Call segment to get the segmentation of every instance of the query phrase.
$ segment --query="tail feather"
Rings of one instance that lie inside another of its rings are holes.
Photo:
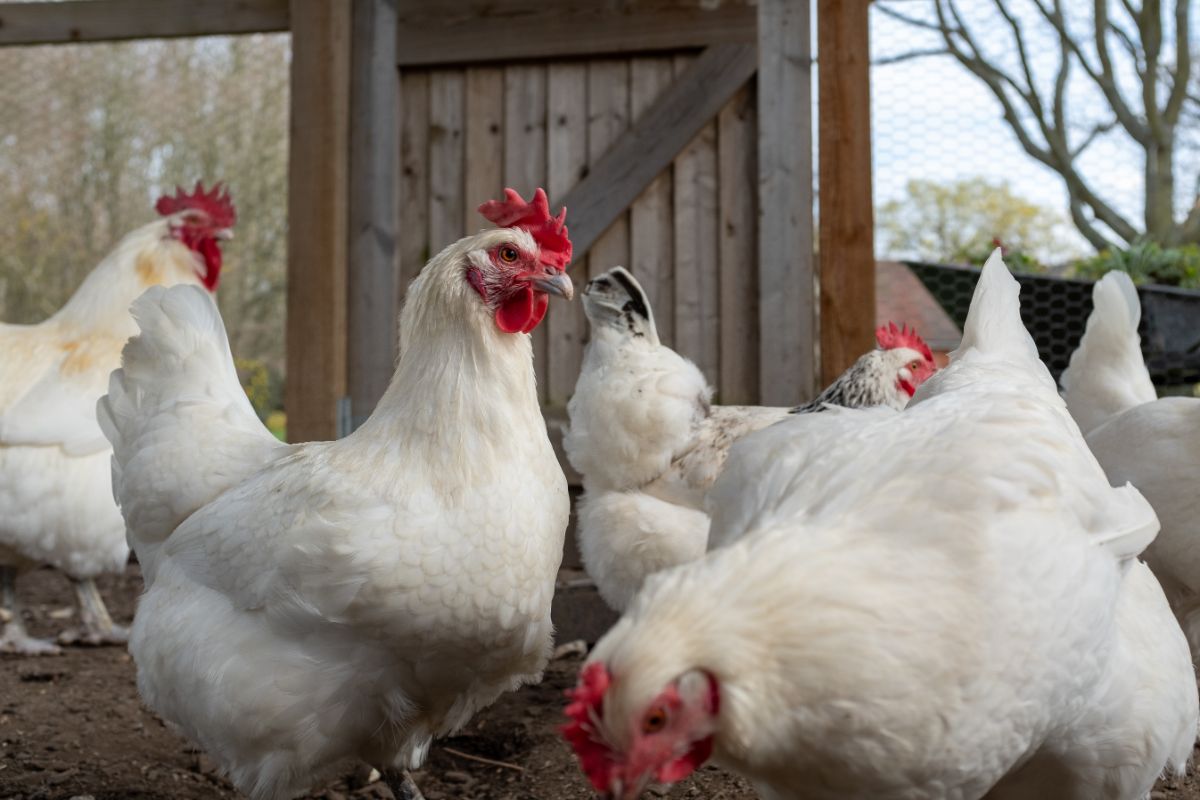
[[[1093,291],[1093,309],[1088,319],[1084,335],[1061,379],[1068,408],[1083,432],[1087,433],[1111,417],[1133,407],[1157,398],[1142,356],[1138,332],[1141,310],[1137,291],[1128,275],[1119,271],[1111,271],[1095,284]]]
[[[131,311],[142,332],[125,344],[121,367],[110,375],[109,392],[97,403],[97,415],[103,432],[113,446],[113,491],[124,515],[131,547],[136,551],[149,584],[153,579],[158,548],[185,518],[287,447],[275,439],[258,420],[239,382],[219,312],[209,295],[196,286],[152,287],[134,303]]]
[[[973,349],[987,353],[1040,361],[1036,346],[1021,320],[1018,282],[1012,277],[1002,259],[1000,249],[996,248],[985,263],[975,289],[967,318],[964,324],[962,341],[958,353]]]

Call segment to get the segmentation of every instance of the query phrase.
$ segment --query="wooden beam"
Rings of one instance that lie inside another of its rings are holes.
[[[756,20],[753,6],[738,2],[709,3],[647,0],[619,3],[561,0],[551,3],[540,0],[454,0],[438,3],[403,3],[400,14],[398,57],[402,67],[538,59],[690,49],[722,43],[754,43]]]
[[[832,381],[874,345],[875,273],[871,161],[868,24],[868,0],[818,0],[819,159],[820,191],[819,235],[821,376],[825,385]]]
[[[287,378],[285,400],[290,441],[336,438],[338,431],[338,413],[347,389],[346,305],[348,224],[347,201],[349,148],[351,4],[326,0],[290,0],[292,33],[287,310]]]
[[[574,249],[574,262],[578,264],[596,240],[732,97],[753,74],[757,62],[753,45],[724,44],[711,46],[663,93],[653,108],[647,112],[607,150],[575,188],[553,204],[568,207],[569,226]]]
[[[348,375],[352,427],[357,428],[369,415],[387,387],[396,362],[397,276],[397,255],[399,127],[398,123],[399,75],[395,65],[395,4],[389,0],[353,0],[351,60],[349,194]]]
[[[761,403],[768,405],[792,405],[811,398],[817,389],[815,351],[817,301],[813,267],[811,96],[811,69],[809,3],[790,0],[759,0],[758,138],[760,363]],[[862,168],[859,163],[845,168]]]
[[[76,0],[69,2],[0,3],[0,46],[102,41],[286,31],[290,28],[288,0]]]

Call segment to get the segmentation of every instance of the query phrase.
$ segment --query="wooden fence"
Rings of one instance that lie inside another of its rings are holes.
[[[648,289],[664,339],[702,367],[722,402],[786,404],[803,400],[872,344],[873,288],[866,24],[867,0],[816,0],[819,51],[828,55],[820,74],[820,265],[814,262],[810,0],[440,0],[80,0],[0,6],[0,45],[288,30],[293,36],[289,251],[287,408],[292,439],[332,438],[364,419],[386,386],[395,359],[395,318],[404,288],[432,252],[484,224],[472,209],[507,185],[524,192],[545,185],[554,205],[566,203],[577,257],[571,273],[577,284],[616,263],[630,267]],[[587,329],[580,304],[554,303],[535,337],[539,383],[547,407],[562,408],[574,387]]]
[[[587,59],[512,66],[406,70],[401,83],[402,123],[400,197],[400,284],[406,286],[430,255],[457,238],[486,226],[474,208],[509,185],[526,195],[543,185],[554,204],[560,203],[618,139],[657,102],[673,80],[695,64],[696,56],[683,53],[648,57]],[[664,341],[695,361],[714,384],[723,403],[750,403],[760,397],[757,250],[756,100],[752,86],[743,86],[615,221],[596,238],[589,251],[569,268],[576,285],[614,265],[628,266],[646,287]],[[581,303],[554,303],[533,338],[542,400],[551,407],[565,407],[578,376],[587,329]]]

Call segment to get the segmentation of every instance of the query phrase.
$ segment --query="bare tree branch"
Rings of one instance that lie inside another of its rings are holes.
[[[937,32],[942,32],[940,26],[934,23],[904,14],[897,11],[889,5],[884,3],[876,3],[872,6],[879,12],[887,16],[914,27]]]
[[[1098,56],[1101,66],[1098,84],[1122,125],[1134,139],[1143,144],[1148,143],[1150,132],[1148,128],[1134,113],[1122,95],[1116,82],[1114,69],[1107,43],[1108,32],[1111,28],[1108,13],[1108,0],[1094,0],[1095,26],[1095,42]]]
[[[1115,118],[1108,122],[1095,125],[1081,143],[1072,150],[1071,155],[1072,159],[1076,158],[1080,155],[1100,136],[1111,131],[1118,124]]]
[[[1175,66],[1173,71],[1171,91],[1163,112],[1164,119],[1167,124],[1173,126],[1177,123],[1185,100],[1187,96],[1192,64],[1188,34],[1190,27],[1190,10],[1193,0],[1176,0],[1175,19]]]
[[[882,57],[872,60],[871,64],[874,66],[883,66],[907,62],[924,58],[949,55],[950,51],[945,48],[930,48],[928,49],[915,50],[895,55]]]
[[[1070,197],[1082,202],[1092,209],[1096,217],[1125,241],[1133,241],[1139,233],[1120,213],[1098,196],[1075,167],[1063,131],[1056,133],[1045,118],[1044,111],[1033,96],[1024,92],[1012,77],[985,59],[952,0],[935,0],[935,7],[944,41],[952,55],[986,84],[1001,104],[1005,119],[1027,153],[1063,176]],[[1030,109],[1046,142],[1044,147],[1034,140],[1007,91],[1006,86],[1011,87]],[[1063,93],[1065,85],[1060,76],[1058,91]],[[947,13],[955,19],[952,27]],[[1092,226],[1093,234],[1100,235]]]

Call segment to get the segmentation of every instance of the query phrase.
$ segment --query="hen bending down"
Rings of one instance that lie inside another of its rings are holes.
[[[565,269],[571,250],[562,216],[551,218],[542,190],[528,206],[515,193],[480,208],[499,228],[459,240],[434,257],[411,286],[401,322],[404,348],[391,384],[368,422],[343,440],[293,445],[278,444],[254,417],[235,376],[217,310],[201,292],[184,288],[146,293],[133,308],[143,332],[130,342],[98,412],[114,448],[114,486],[149,584],[135,617],[131,640],[140,691],[146,703],[209,751],[239,788],[258,800],[283,800],[308,787],[338,760],[356,756],[384,770],[417,765],[434,737],[451,732],[503,692],[538,678],[548,658],[551,636],[550,608],[568,513],[568,493],[538,406],[529,335],[546,311],[548,293],[572,297]]]
[[[711,493],[714,535],[730,543],[697,562],[651,576],[622,620],[597,645],[581,675],[566,732],[594,786],[615,800],[635,799],[648,781],[677,782],[712,756],[751,779],[765,798],[828,800],[1030,800],[1133,800],[1145,797],[1163,769],[1181,773],[1196,739],[1198,700],[1187,645],[1153,576],[1135,557],[1158,531],[1154,512],[1134,487],[1112,488],[1087,448],[1020,321],[1016,285],[995,252],[983,270],[959,350],[904,411],[837,409],[788,420],[738,442]]]
[[[622,611],[649,574],[699,558],[706,550],[709,524],[704,497],[723,466],[729,447],[743,436],[798,413],[820,412],[831,406],[903,408],[915,390],[935,369],[931,352],[917,334],[891,325],[876,332],[880,348],[864,355],[811,403],[794,408],[710,405],[712,391],[697,367],[659,341],[652,310],[637,280],[623,267],[616,267],[591,280],[582,295],[592,333],[574,395],[569,404],[570,427],[563,441],[568,458],[583,478],[585,493],[578,506],[579,542],[584,564],[608,605]]]
[[[1153,505],[1163,529],[1145,553],[1145,561],[1159,578],[1189,639],[1194,654],[1200,658],[1200,491],[1200,398],[1176,397],[1158,399],[1143,359],[1137,331],[1141,313],[1137,291],[1127,273],[1109,272],[1093,289],[1094,305],[1084,336],[1061,379],[1069,409],[1087,436],[1087,442],[1114,484],[1133,483]]]
[[[128,632],[113,624],[93,579],[99,575],[122,571],[128,558],[124,523],[114,501],[110,473],[110,448],[96,420],[95,403],[104,392],[111,372],[119,366],[121,348],[137,328],[129,314],[129,304],[149,286],[182,283],[216,289],[222,263],[218,240],[230,236],[236,213],[226,193],[197,186],[194,192],[160,198],[156,207],[164,218],[128,233],[88,276],[60,311],[37,325],[0,325],[0,608],[7,614],[0,641],[0,651],[30,654],[58,652],[56,645],[28,637],[16,599],[15,579],[20,571],[47,563],[65,572],[74,584],[80,611],[81,630],[60,633],[60,642],[124,643]]]

